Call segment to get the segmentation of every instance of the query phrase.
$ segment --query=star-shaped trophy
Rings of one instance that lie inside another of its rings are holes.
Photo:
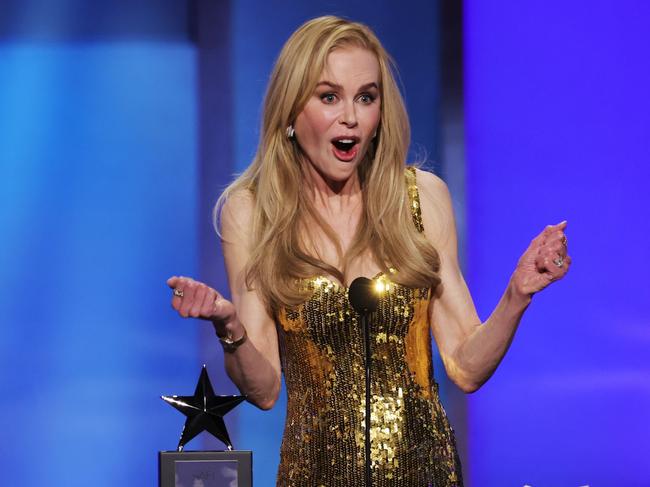
[[[185,445],[202,431],[207,431],[227,445],[228,450],[232,450],[232,445],[223,418],[228,412],[245,400],[244,396],[233,395],[229,396],[216,396],[207,372],[206,366],[204,364],[193,396],[160,396],[163,400],[177,409],[187,417],[178,446],[178,452],[182,451]]]
[[[163,400],[174,407],[187,417],[176,452],[159,452],[159,487],[189,487],[195,484],[195,479],[200,479],[204,487],[227,485],[242,487],[251,485],[252,477],[252,456],[250,451],[234,451],[223,418],[230,411],[245,400],[245,396],[232,395],[224,396],[215,394],[204,364],[193,396],[160,396]],[[207,431],[225,444],[228,451],[184,451],[185,445],[203,431]]]

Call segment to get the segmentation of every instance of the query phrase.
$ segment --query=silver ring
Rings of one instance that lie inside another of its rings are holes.
[[[557,257],[559,258],[553,259],[553,263],[558,267],[562,267],[564,262],[564,258],[561,256]]]
[[[182,298],[184,295],[184,293],[182,289],[174,288],[173,293],[174,296]]]

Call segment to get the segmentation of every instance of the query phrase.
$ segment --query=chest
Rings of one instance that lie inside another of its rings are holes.
[[[283,331],[295,336],[300,336],[324,349],[336,350],[341,343],[346,347],[353,343],[360,344],[362,339],[359,316],[351,307],[348,297],[348,289],[325,277],[310,279],[305,284],[313,294],[303,303],[297,307],[283,309],[278,320]],[[377,310],[373,315],[371,328],[378,344],[390,342],[393,346],[399,346],[414,329],[420,329],[428,334],[428,307],[430,300],[429,288],[410,288],[393,283],[383,274],[372,279],[379,298]]]
[[[342,282],[336,282],[340,285],[347,285],[355,278],[361,276],[371,277],[379,273],[383,269],[375,260],[368,244],[357,254],[351,257],[349,253],[361,228],[360,227],[363,223],[360,210],[349,213],[325,213],[321,215],[323,223],[331,230],[331,235],[318,225],[312,225],[309,229],[309,251],[320,260],[342,271],[344,277]]]

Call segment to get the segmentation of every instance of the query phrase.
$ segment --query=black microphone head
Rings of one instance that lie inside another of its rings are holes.
[[[350,285],[348,293],[348,298],[351,305],[356,312],[360,314],[368,314],[374,312],[377,308],[379,297],[375,291],[373,281],[365,277],[358,277]]]

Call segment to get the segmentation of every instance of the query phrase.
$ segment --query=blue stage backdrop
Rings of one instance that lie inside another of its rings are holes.
[[[183,422],[182,416],[159,399],[158,395],[191,393],[200,369],[196,327],[176,320],[170,310],[165,280],[171,274],[197,272],[196,200],[197,172],[195,51],[187,38],[186,11],[170,2],[75,2],[18,2],[3,2],[0,18],[0,276],[10,292],[0,293],[0,431],[0,484],[76,486],[156,485],[158,449],[175,449]]]
[[[648,224],[650,165],[650,64],[648,60],[650,4],[640,1],[561,2],[472,1],[465,2],[465,40],[468,228],[470,284],[482,317],[486,318],[498,299],[521,252],[544,225],[568,220],[568,241],[575,264],[566,279],[534,299],[509,352],[493,378],[469,400],[470,461],[473,486],[615,486],[638,487],[650,485],[650,467],[646,456],[650,449],[650,342]]]
[[[6,0],[0,18],[0,276],[5,287],[0,296],[0,463],[1,485],[156,485],[156,451],[175,447],[184,417],[158,399],[159,394],[191,394],[202,361],[207,361],[218,390],[233,390],[225,381],[218,346],[208,326],[180,319],[170,310],[165,280],[171,273],[198,276],[225,291],[226,284],[208,214],[223,184],[248,164],[256,146],[262,97],[271,67],[285,39],[304,19],[331,12],[370,23],[398,62],[413,125],[414,153],[438,160],[438,57],[437,2],[264,2],[156,1]],[[649,6],[639,1],[561,3],[555,0],[542,6],[511,2],[466,2],[466,89],[468,160],[469,282],[482,317],[488,316],[527,242],[548,223],[569,219],[569,242],[576,263],[567,280],[536,297],[508,356],[486,387],[471,397],[471,456],[464,461],[473,486],[647,485],[650,406],[648,343],[647,228],[650,103],[644,95],[650,80],[647,59]],[[274,486],[285,405],[284,395],[271,413],[244,404],[229,417],[236,448],[254,448],[255,485]],[[190,447],[222,447],[203,436]],[[458,426],[457,408],[445,393],[446,406]]]

